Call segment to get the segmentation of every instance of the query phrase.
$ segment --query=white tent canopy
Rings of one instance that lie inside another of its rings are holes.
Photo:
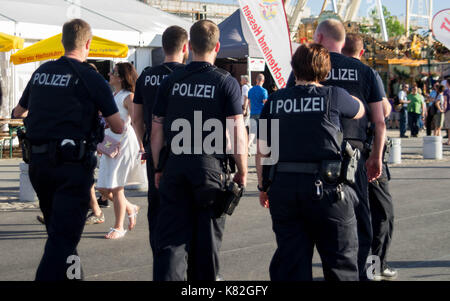
[[[157,9],[135,0],[0,0],[0,28],[6,33],[20,36],[26,39],[40,40],[61,32],[61,25],[68,20],[77,17],[86,20],[92,27],[95,35],[124,43],[131,46],[161,47],[161,34],[168,27],[172,25],[178,25],[188,30],[191,24],[185,20]]]
[[[115,60],[127,60],[134,63],[139,74],[146,67],[152,64],[152,50],[162,46],[162,34],[167,27],[177,25],[189,30],[191,23],[181,18],[152,7],[136,0],[0,0],[0,32],[25,38],[25,48],[37,41],[48,38],[61,32],[63,23],[74,18],[80,18],[86,21],[91,25],[94,35],[129,45],[128,58]],[[32,63],[15,66],[9,64],[10,53],[0,53],[0,76],[4,93],[3,104],[0,109],[0,117],[8,116],[10,111],[17,103],[31,75],[40,63]]]

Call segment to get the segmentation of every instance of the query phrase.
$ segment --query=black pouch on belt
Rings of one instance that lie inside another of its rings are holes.
[[[321,176],[324,181],[329,184],[336,184],[340,178],[342,162],[337,160],[323,160],[321,164]]]

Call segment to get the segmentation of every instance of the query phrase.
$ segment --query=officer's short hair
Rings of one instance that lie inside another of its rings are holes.
[[[129,91],[133,93],[135,92],[135,87],[138,76],[135,68],[131,63],[127,62],[116,63],[116,65],[119,77],[121,79],[122,89]]]
[[[210,52],[215,48],[220,36],[220,31],[217,25],[213,22],[209,20],[200,20],[193,24],[190,30],[190,43],[193,50],[196,54],[202,55],[206,53]]]
[[[304,44],[299,47],[298,48],[292,58],[291,65],[293,69],[294,74],[297,79],[307,81],[312,81],[319,82],[324,81],[331,69],[331,65],[329,51],[324,47],[319,44],[314,43],[312,44]]]
[[[62,34],[62,43],[64,47],[65,51],[72,51],[76,49],[82,48],[89,39],[92,38],[92,31],[90,25],[82,19],[74,19],[67,22],[63,25]]]
[[[343,48],[342,49],[342,53],[347,56],[351,56],[352,57],[359,54],[364,48],[364,44],[363,40],[360,35],[359,35],[355,33],[350,33],[346,35],[345,40],[345,44]]]
[[[345,37],[345,29],[343,24],[339,20],[333,19],[328,19],[323,21],[318,25],[318,26],[316,30],[322,34],[326,37],[332,39],[337,42],[341,42],[344,41]]]
[[[187,42],[188,38],[188,34],[186,30],[179,26],[174,25],[167,28],[164,32],[162,36],[162,44],[164,51],[165,55],[172,55],[182,50],[183,45]]]

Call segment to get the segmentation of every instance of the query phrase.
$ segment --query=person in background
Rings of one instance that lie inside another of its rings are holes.
[[[426,113],[426,108],[423,96],[418,93],[418,87],[414,86],[411,91],[411,94],[408,95],[407,98],[409,102],[407,108],[409,125],[412,137],[418,137],[419,129],[419,119],[421,116],[424,117]]]
[[[450,81],[447,80],[446,83],[445,89],[443,94],[444,96],[444,103],[445,101],[447,107],[446,108],[444,124],[443,128],[447,131],[447,135],[448,141],[444,144],[446,145],[450,145],[450,135],[449,137],[450,129]]]
[[[258,129],[258,122],[260,114],[264,105],[268,98],[268,92],[263,86],[265,79],[264,75],[261,72],[256,79],[256,85],[251,88],[248,93],[248,97],[250,101],[250,119],[251,117],[249,144],[249,154],[253,154],[257,151],[254,149],[256,136]]]
[[[243,110],[244,122],[247,132],[247,134],[249,134],[250,126],[250,105],[248,95],[249,90],[252,88],[250,84],[250,81],[248,75],[242,75],[241,78],[241,82],[240,82],[242,86],[241,88],[242,100],[242,106]]]
[[[438,94],[434,103],[434,104],[436,108],[436,113],[433,118],[433,122],[435,127],[434,134],[434,136],[441,136],[441,130],[443,126],[444,122],[445,114],[447,107],[447,103],[445,102],[444,93],[444,86],[439,84],[437,92]]]
[[[426,135],[431,137],[432,131],[434,128],[433,122],[434,112],[434,102],[437,95],[437,89],[439,85],[439,83],[435,83],[426,100],[426,107],[427,111],[425,121]]]
[[[402,105],[401,111],[399,112],[400,114],[400,138],[407,138],[409,137],[405,135],[406,133],[408,121],[408,114],[407,109],[409,102],[407,98],[408,93],[409,89],[409,85],[407,84],[402,85],[402,89],[398,94],[399,101]]]
[[[106,235],[105,238],[110,239],[117,239],[123,237],[127,231],[123,228],[125,213],[128,213],[129,225],[128,229],[131,230],[135,227],[137,214],[140,208],[127,200],[124,193],[124,186],[130,184],[140,184],[146,182],[145,167],[142,165],[140,152],[143,150],[142,141],[139,141],[132,126],[131,120],[132,112],[132,105],[137,77],[136,70],[132,64],[127,63],[117,63],[110,75],[110,83],[114,90],[114,98],[120,113],[120,118],[125,122],[125,129],[123,134],[119,135],[112,133],[108,128],[105,132],[105,136],[108,136],[120,142],[120,149],[119,153],[116,157],[112,158],[104,154],[101,157],[97,183],[97,188],[102,194],[106,194],[112,193],[116,220],[114,225]]]

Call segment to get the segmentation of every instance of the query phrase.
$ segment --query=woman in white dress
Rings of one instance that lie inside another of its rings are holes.
[[[136,223],[137,214],[139,210],[139,206],[130,203],[126,198],[124,192],[124,186],[132,184],[140,184],[146,182],[145,165],[142,164],[141,158],[142,142],[138,140],[131,123],[132,107],[135,85],[137,74],[133,65],[129,63],[117,63],[110,75],[110,83],[115,92],[114,97],[121,117],[124,121],[125,127],[123,134],[115,134],[109,129],[105,129],[105,134],[120,142],[120,152],[116,157],[112,158],[104,154],[101,156],[97,184],[97,188],[102,194],[107,195],[111,193],[114,204],[115,218],[116,218],[114,227],[106,234],[105,238],[110,239],[115,239],[123,237],[127,231],[124,228],[125,213],[128,213],[129,223],[128,229],[132,230]]]

